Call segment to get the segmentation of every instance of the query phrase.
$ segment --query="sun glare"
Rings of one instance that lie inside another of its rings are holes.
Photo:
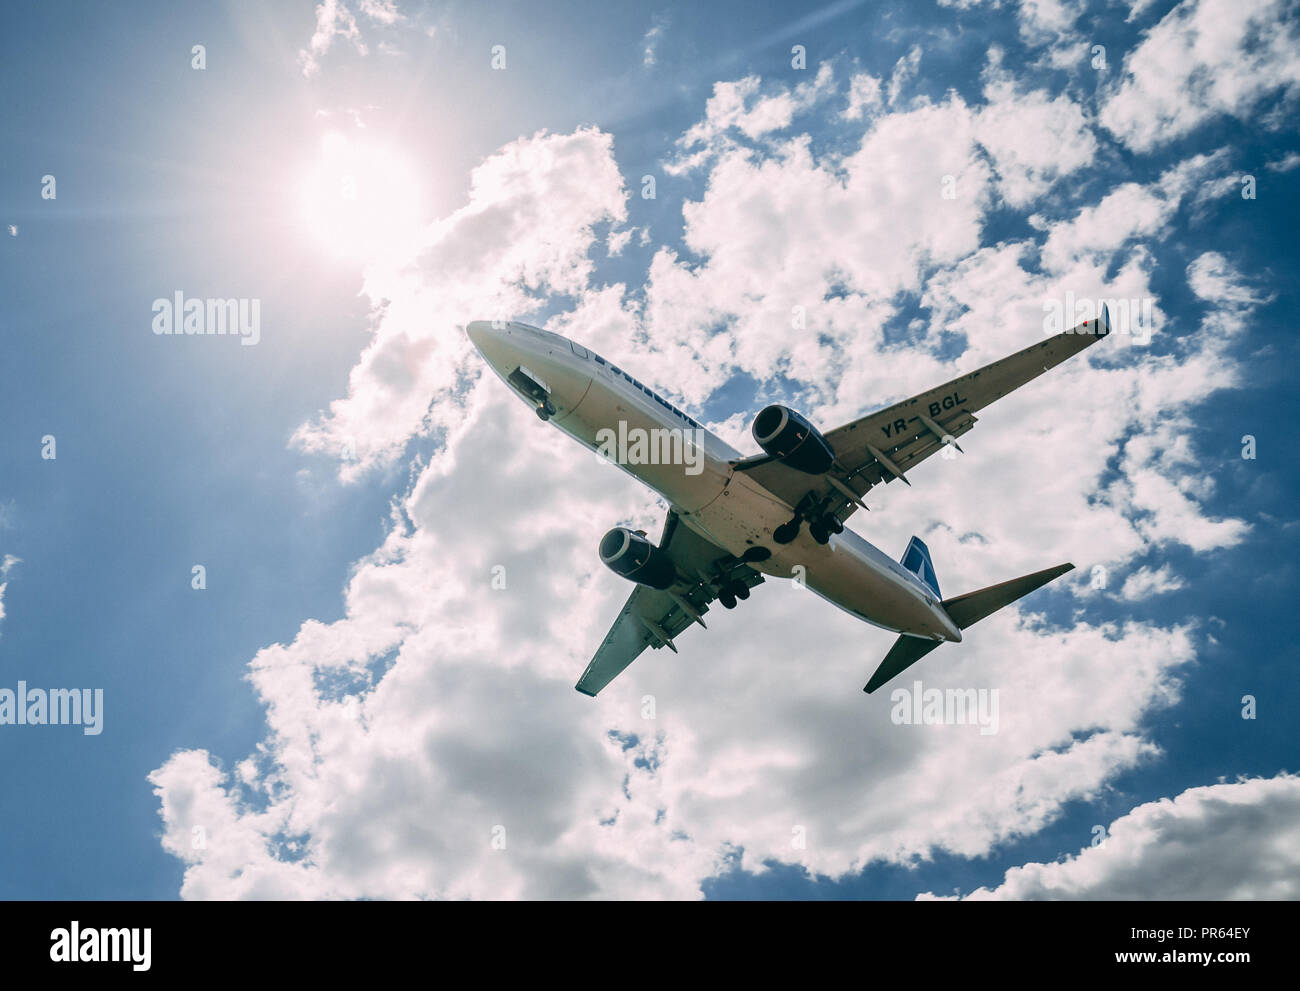
[[[411,168],[390,149],[331,133],[323,139],[320,159],[309,171],[302,184],[301,206],[308,229],[330,251],[348,258],[365,258],[383,253],[411,236],[419,225],[419,185]]]

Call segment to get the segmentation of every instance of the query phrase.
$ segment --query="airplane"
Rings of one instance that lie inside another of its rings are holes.
[[[711,602],[731,610],[767,577],[800,577],[807,588],[860,620],[900,635],[863,689],[870,694],[942,644],[961,642],[966,628],[1073,569],[1070,562],[961,595],[944,599],[927,545],[914,535],[898,562],[843,525],[872,487],[898,480],[910,485],[907,472],[960,438],[978,422],[975,413],[1086,348],[1111,332],[1105,304],[1098,317],[983,367],[823,434],[800,413],[782,404],[768,405],[755,416],[750,433],[762,453],[745,456],[612,362],[560,334],[512,321],[472,321],[465,331],[490,368],[539,416],[653,489],[668,503],[667,519],[657,544],[642,531],[616,525],[598,543],[600,561],[636,586],[574,688],[593,698],[648,648],[677,650],[675,639],[693,624],[703,627]]]

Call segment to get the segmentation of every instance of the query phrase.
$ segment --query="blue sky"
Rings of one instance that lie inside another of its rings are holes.
[[[1284,4],[836,4],[419,5],[364,3],[212,6],[47,4],[5,11],[0,327],[0,687],[103,688],[104,730],[0,725],[7,780],[0,812],[0,896],[12,898],[335,897],[887,897],[983,892],[1008,897],[1295,897],[1295,689],[1294,326],[1296,317],[1297,23]],[[1006,731],[987,744],[955,727],[901,727],[859,690],[890,639],[772,582],[677,658],[646,657],[594,704],[570,688],[628,590],[595,559],[600,532],[631,519],[657,530],[663,507],[534,418],[483,372],[458,326],[481,316],[516,315],[591,344],[749,451],[748,422],[766,400],[792,401],[826,429],[1030,343],[1042,333],[1042,302],[1065,294],[1151,298],[1160,315],[1148,346],[1128,339],[983,414],[960,463],[927,466],[852,525],[892,554],[915,532],[929,542],[944,589],[973,588],[1070,558],[1080,572],[917,668],[929,684],[1000,688]],[[154,335],[151,305],[174,295],[260,300],[260,340]],[[332,196],[338,154],[359,173],[361,212]],[[1222,865],[1180,888],[1193,862]],[[492,565],[507,568],[508,589],[490,589]],[[791,328],[796,304],[816,332]]]

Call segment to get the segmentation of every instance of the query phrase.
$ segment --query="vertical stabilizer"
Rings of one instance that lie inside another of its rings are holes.
[[[913,535],[901,560],[903,566],[914,573],[928,586],[932,589],[938,598],[942,598],[939,588],[936,574],[927,545],[918,537]]]

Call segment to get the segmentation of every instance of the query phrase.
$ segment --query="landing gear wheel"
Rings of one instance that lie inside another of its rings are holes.
[[[776,543],[784,545],[792,543],[797,538],[799,531],[799,520],[793,520],[778,526],[773,532],[773,538]]]
[[[734,609],[737,603],[736,597],[729,588],[723,588],[718,595],[718,600],[725,609]]]
[[[843,524],[839,519],[832,515],[828,515],[824,520],[824,524],[830,533],[838,534],[843,532],[844,528]]]
[[[557,412],[556,407],[547,399],[536,410],[536,414],[541,420],[546,421]]]
[[[730,588],[736,598],[740,600],[747,600],[750,596],[750,589],[742,582],[734,582]]]
[[[809,533],[818,544],[824,545],[828,543],[829,539],[829,535],[824,525],[820,521],[809,523]]]

